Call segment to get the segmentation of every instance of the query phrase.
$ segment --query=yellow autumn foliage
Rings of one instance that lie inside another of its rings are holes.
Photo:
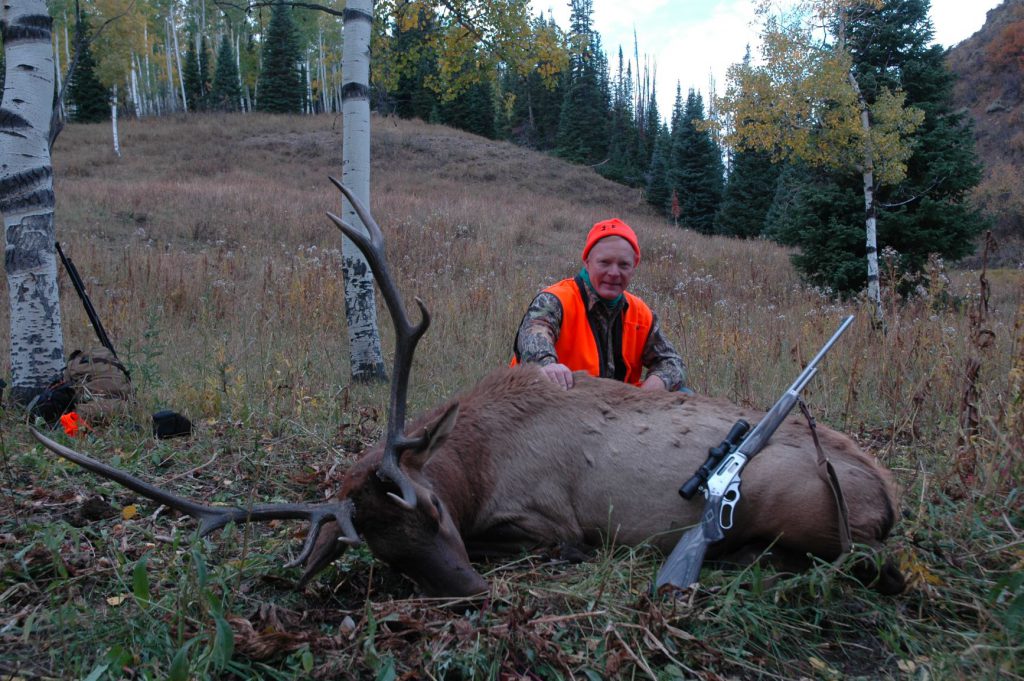
[[[558,76],[568,66],[568,53],[564,36],[558,28],[530,15],[529,4],[520,0],[512,2],[493,0],[461,0],[457,2],[400,2],[385,0],[375,3],[375,27],[377,39],[374,45],[373,78],[386,89],[396,88],[400,78],[411,73],[428,57],[433,59],[437,70],[423,75],[424,85],[445,100],[454,99],[500,63],[518,74],[539,73],[547,84],[554,86]],[[392,32],[422,30],[421,40],[406,41],[398,50],[392,41],[382,39]]]
[[[726,94],[716,100],[716,108],[722,113],[725,143],[735,148],[766,151],[777,160],[799,160],[815,166],[875,173],[876,180],[888,184],[899,183],[905,176],[907,161],[913,151],[909,139],[923,120],[923,111],[905,105],[904,93],[883,90],[870,106],[861,96],[854,76],[852,57],[845,48],[844,36],[832,34],[824,27],[843,29],[846,13],[856,6],[847,0],[819,0],[801,3],[785,14],[773,15],[766,3],[758,9],[763,21],[761,64],[739,63],[728,69]],[[861,114],[866,107],[870,124],[865,125]]]

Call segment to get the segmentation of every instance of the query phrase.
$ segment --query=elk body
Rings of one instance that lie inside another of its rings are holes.
[[[374,555],[413,580],[428,595],[463,596],[484,592],[488,585],[471,564],[471,557],[502,555],[549,545],[596,547],[608,542],[629,545],[651,544],[668,554],[684,529],[699,521],[704,500],[685,501],[676,493],[680,483],[691,475],[740,417],[754,424],[764,415],[717,399],[640,389],[614,381],[577,374],[575,387],[566,391],[543,378],[536,368],[528,366],[496,370],[462,395],[404,427],[405,395],[413,350],[430,321],[423,304],[420,324],[410,324],[383,259],[382,234],[366,210],[339,184],[370,231],[370,239],[331,216],[366,255],[395,323],[397,340],[387,438],[349,469],[334,501],[326,504],[284,504],[239,508],[210,507],[188,501],[75,452],[36,433],[45,446],[87,468],[200,520],[203,535],[229,523],[278,518],[311,521],[306,547],[292,564],[306,564],[302,584],[340,556],[348,545],[364,540]],[[744,469],[741,500],[725,540],[709,548],[709,557],[765,556],[788,570],[808,564],[808,554],[830,560],[840,555],[839,514],[829,486],[818,476],[814,442],[806,424],[792,417],[775,432],[766,448]],[[834,466],[847,505],[852,540],[878,548],[891,529],[896,514],[894,492],[889,475],[845,435],[819,427],[820,444]],[[882,592],[899,592],[903,579],[887,561],[880,570],[868,565],[866,577]]]
[[[495,371],[464,395],[416,421],[410,432],[432,432],[428,446],[402,456],[401,469],[415,489],[414,509],[404,508],[387,495],[394,485],[376,476],[382,453],[370,452],[348,472],[339,496],[353,502],[355,528],[375,555],[417,582],[425,592],[438,595],[467,595],[487,588],[468,559],[560,544],[583,548],[615,543],[633,546],[649,543],[668,554],[683,530],[699,521],[704,499],[683,500],[677,493],[678,485],[704,461],[709,444],[717,443],[739,417],[755,423],[763,414],[714,399],[638,389],[621,383],[577,374],[575,387],[563,391],[530,366]],[[817,475],[814,445],[806,422],[792,417],[777,430],[767,447],[746,467],[733,529],[709,551],[709,557],[755,556],[767,549],[770,560],[789,570],[807,565],[807,554],[831,560],[840,555],[839,515],[829,486]],[[819,426],[820,443],[834,466],[847,503],[853,540],[876,548],[886,538],[895,519],[894,493],[889,475],[843,434]],[[336,528],[329,528],[314,551],[308,574],[337,557]],[[902,590],[902,578],[889,566],[878,575],[877,587],[886,593]]]

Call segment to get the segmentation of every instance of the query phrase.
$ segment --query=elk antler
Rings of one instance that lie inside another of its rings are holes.
[[[364,255],[378,283],[396,330],[396,346],[390,396],[389,415],[382,462],[378,470],[378,476],[392,481],[401,490],[402,496],[389,495],[401,505],[411,510],[416,504],[416,494],[411,482],[399,467],[400,451],[410,448],[422,448],[426,446],[426,435],[411,439],[404,434],[405,422],[406,396],[413,355],[416,345],[429,326],[431,316],[420,298],[414,298],[421,311],[421,322],[414,326],[409,319],[397,288],[388,270],[385,255],[383,233],[365,206],[341,183],[331,176],[331,181],[349,201],[368,232],[368,236],[332,213],[326,214]]]
[[[256,505],[250,508],[206,506],[175,495],[124,472],[77,452],[54,441],[32,428],[31,432],[40,443],[59,455],[94,473],[111,480],[148,498],[200,520],[199,535],[204,536],[233,522],[238,524],[257,521],[299,519],[310,521],[311,525],[303,548],[298,557],[286,564],[286,568],[303,564],[311,553],[322,526],[329,521],[334,520],[343,532],[337,541],[350,545],[359,544],[360,540],[352,522],[354,503],[347,499],[341,501],[319,504],[276,504]]]

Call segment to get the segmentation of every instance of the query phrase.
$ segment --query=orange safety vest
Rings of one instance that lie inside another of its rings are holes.
[[[543,290],[554,295],[560,300],[563,311],[562,325],[555,347],[558,361],[574,371],[583,370],[594,376],[600,376],[600,355],[587,312],[586,305],[575,279],[565,279]],[[621,354],[626,371],[624,382],[640,386],[642,370],[642,355],[653,321],[653,313],[641,299],[625,291],[627,304],[622,321]],[[518,364],[517,358],[513,358],[512,365]]]

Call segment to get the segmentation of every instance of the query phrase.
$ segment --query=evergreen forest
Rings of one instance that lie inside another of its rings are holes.
[[[521,3],[478,3],[493,9],[473,16],[451,10],[459,3],[375,3],[371,82],[373,108],[379,113],[452,126],[492,139],[503,139],[591,167],[606,178],[642,190],[645,200],[674,225],[706,234],[770,239],[795,248],[794,263],[807,280],[828,292],[845,296],[862,292],[867,281],[862,174],[779,152],[779,145],[733,143],[730,134],[743,123],[716,104],[717,93],[701,91],[686,83],[656,83],[656,65],[643,56],[641,35],[633,46],[605,46],[593,26],[592,0],[571,0],[569,26],[558,26],[551,16],[526,14]],[[298,114],[337,113],[341,107],[342,1],[311,8],[278,2],[245,7],[225,4],[53,0],[56,60],[63,74],[74,64],[63,101],[70,121],[95,122],[110,116],[112,92],[117,94],[119,116],[151,116],[183,111],[265,112]],[[867,107],[885,104],[897,92],[903,109],[917,116],[914,129],[901,140],[905,174],[896,181],[877,181],[878,251],[898,277],[901,293],[911,292],[931,266],[970,255],[987,220],[968,201],[981,176],[967,117],[952,104],[954,78],[944,64],[942,48],[933,44],[928,0],[851,3],[842,18],[844,35],[824,49],[844,52]],[[675,95],[672,111],[658,111],[657,88],[670,88]],[[821,111],[810,136],[828,137],[829,113]],[[737,81],[732,98],[756,97]],[[737,67],[757,70],[749,50]]]

